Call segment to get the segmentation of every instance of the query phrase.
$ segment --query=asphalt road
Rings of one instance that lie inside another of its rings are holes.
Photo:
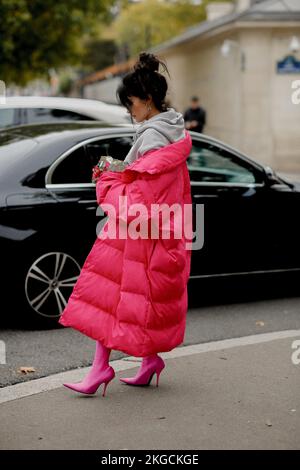
[[[4,327],[0,331],[0,340],[4,341],[6,352],[6,364],[0,364],[0,387],[80,367],[91,365],[95,345],[93,340],[70,328],[63,328],[48,330],[23,330]],[[269,332],[296,329],[300,329],[300,296],[285,296],[257,300],[255,295],[251,300],[237,302],[205,303],[197,308],[188,309],[185,340],[182,346]],[[112,351],[111,360],[127,357],[124,353],[117,351]],[[35,372],[24,374],[19,372],[19,367],[34,367]]]

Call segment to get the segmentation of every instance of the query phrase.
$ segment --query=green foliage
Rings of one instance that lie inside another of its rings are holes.
[[[100,70],[114,64],[114,59],[117,52],[117,47],[114,41],[107,39],[103,39],[91,38],[86,41],[82,58],[81,63],[86,72],[91,71]]]
[[[202,4],[194,4],[196,0],[142,0],[138,3],[127,0],[0,0],[0,79],[8,83],[13,82],[21,86],[36,78],[48,77],[49,69],[63,69],[67,66],[76,66],[82,73],[104,68],[114,63],[114,57],[120,57],[123,61],[129,56],[135,56],[141,51],[163,42],[179,34],[189,27],[206,19],[205,5],[213,0],[202,0]],[[62,87],[68,88],[70,84],[66,84]],[[111,9],[112,5],[119,8]]]
[[[84,34],[93,35],[100,22],[108,21],[110,17],[109,8],[115,0],[0,0],[0,78],[7,83],[12,82],[23,85],[31,79],[47,75],[49,68],[63,66],[67,64],[77,64],[81,56],[82,50],[80,40]]]
[[[68,96],[72,88],[73,81],[72,77],[66,74],[62,73],[59,80],[58,94],[62,96]]]
[[[206,18],[205,6],[215,0],[203,0],[201,4],[196,4],[191,0],[145,0],[135,4],[130,4],[124,0],[122,12],[116,19],[113,25],[115,40],[119,46],[126,44],[130,52],[130,56],[135,56],[141,51],[159,44],[180,34],[187,28],[205,20]]]

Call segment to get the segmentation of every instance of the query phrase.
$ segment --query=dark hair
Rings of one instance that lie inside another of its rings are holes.
[[[158,72],[160,63],[170,76],[166,64],[163,62],[156,56],[150,53],[140,52],[138,61],[135,64],[132,71],[126,74],[123,78],[121,83],[118,87],[116,94],[121,104],[128,109],[132,103],[129,97],[131,96],[135,96],[141,99],[147,99],[151,94],[151,96],[156,108],[160,111],[164,111],[168,109],[167,103],[165,101],[168,86],[166,78]]]
[[[195,101],[193,102],[199,101],[199,100],[198,96],[195,95],[191,97],[191,101]]]

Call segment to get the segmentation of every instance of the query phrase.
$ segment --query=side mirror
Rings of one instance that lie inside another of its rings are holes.
[[[277,176],[275,172],[271,167],[267,166],[265,168],[264,166],[265,177],[267,185],[271,186],[275,184],[280,184],[282,183],[278,176]]]

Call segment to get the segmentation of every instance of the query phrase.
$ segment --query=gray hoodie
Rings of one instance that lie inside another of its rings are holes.
[[[136,160],[142,154],[151,149],[157,149],[171,143],[184,138],[185,136],[185,123],[182,114],[178,112],[173,108],[168,108],[168,110],[160,113],[147,120],[143,121],[137,129],[133,140],[133,144],[124,161],[129,163],[129,164]]]

